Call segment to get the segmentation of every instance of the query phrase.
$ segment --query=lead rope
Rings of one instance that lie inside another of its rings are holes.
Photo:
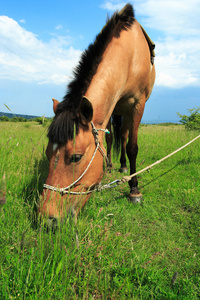
[[[158,164],[159,164],[165,160],[183,149],[192,143],[199,138],[200,138],[200,135],[199,135],[192,140],[181,147],[163,158],[150,165],[139,171],[135,173],[130,175],[131,176],[125,176],[121,179],[117,179],[109,183],[102,186],[99,186],[94,189],[90,191],[85,192],[84,194],[86,194],[90,193],[94,191],[101,191],[105,189],[112,188],[116,187],[123,183],[125,183],[131,180],[132,178],[132,177],[136,176],[141,173],[153,167]],[[79,194],[81,194],[80,192]]]
[[[200,137],[200,135],[199,135],[195,138],[183,146],[176,150],[170,154],[152,164],[137,172],[129,176],[125,176],[121,179],[117,179],[109,183],[102,186],[100,185],[95,188],[90,190],[90,189],[86,192],[77,192],[69,191],[67,190],[76,184],[84,175],[87,171],[93,160],[98,149],[99,149],[107,160],[108,162],[108,159],[102,148],[101,148],[98,136],[98,131],[101,130],[108,133],[110,132],[106,129],[98,129],[94,126],[93,122],[91,122],[92,126],[92,131],[95,139],[96,147],[95,151],[89,164],[86,169],[78,179],[70,185],[68,187],[59,189],[59,188],[51,186],[44,184],[43,187],[47,189],[62,193],[63,194],[81,195],[86,195],[95,191],[101,191],[105,189],[112,188],[116,187],[121,184],[129,181],[135,176],[149,169],[165,160],[183,149],[192,143]]]

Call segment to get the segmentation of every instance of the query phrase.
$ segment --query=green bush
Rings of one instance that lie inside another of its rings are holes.
[[[198,108],[188,109],[188,111],[190,114],[189,116],[185,115],[182,115],[179,113],[176,114],[181,118],[180,122],[185,125],[185,128],[191,130],[200,130],[200,107],[196,107]]]
[[[12,122],[27,122],[27,119],[22,117],[14,117],[9,120]]]
[[[46,125],[48,123],[48,119],[43,116],[44,117],[37,117],[30,120],[32,121],[40,123],[38,124]]]
[[[6,116],[1,116],[0,119],[0,121],[5,122],[9,122],[10,120],[10,118]]]

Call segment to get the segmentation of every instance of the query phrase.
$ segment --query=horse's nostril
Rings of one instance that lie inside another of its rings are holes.
[[[52,231],[53,232],[55,232],[58,226],[58,219],[55,217],[49,217],[47,220],[47,225],[48,229]]]

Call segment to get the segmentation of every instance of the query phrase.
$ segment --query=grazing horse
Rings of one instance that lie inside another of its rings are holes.
[[[48,176],[45,184],[39,209],[39,213],[53,219],[62,218],[65,214],[71,212],[76,215],[88,200],[91,192],[102,179],[103,171],[103,161],[106,156],[103,141],[105,130],[110,123],[111,114],[123,115],[123,147],[126,151],[130,164],[130,173],[136,173],[136,158],[138,150],[137,141],[138,129],[143,113],[146,102],[152,91],[155,79],[155,67],[153,61],[152,45],[147,35],[135,18],[133,8],[129,3],[120,12],[116,12],[107,22],[105,26],[96,38],[95,42],[83,53],[78,66],[74,73],[74,78],[68,86],[68,91],[62,102],[54,102],[54,108],[55,116],[48,130],[49,141],[46,152],[50,163]],[[131,201],[140,200],[142,196],[138,189],[137,177],[133,177],[129,182],[130,188],[129,198]],[[107,135],[107,142],[112,138]],[[128,134],[128,142],[126,147],[126,140]]]

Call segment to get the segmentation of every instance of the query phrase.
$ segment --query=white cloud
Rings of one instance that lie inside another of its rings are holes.
[[[25,24],[26,22],[26,20],[24,19],[22,19],[18,22],[23,23]]]
[[[114,11],[122,9],[126,4],[126,2],[122,2],[119,0],[120,1],[115,0],[112,0],[108,1],[104,1],[104,2],[100,7],[107,10],[112,11]]]
[[[180,36],[191,35],[195,35],[200,33],[200,17],[199,19],[200,11],[200,4],[199,0],[193,0],[189,1],[185,0],[147,0],[141,1],[135,3],[136,16],[137,15],[143,16],[143,25],[159,30],[163,31],[165,34],[173,36],[176,35]]]
[[[156,65],[157,71],[157,77],[156,84],[160,86],[163,86],[175,88],[182,88],[188,86],[193,86],[200,85],[200,82],[198,74],[192,71],[189,65],[189,62],[186,64],[183,63],[186,61],[186,57],[182,57],[171,53],[168,56],[164,57],[158,56]]]
[[[200,40],[195,38],[188,38],[177,40],[173,38],[167,38],[161,42],[157,42],[157,53],[156,62],[157,76],[156,85],[162,85],[167,86],[175,88],[180,88],[188,86],[200,86],[200,62],[198,58],[200,54]]]
[[[159,32],[157,40],[155,40],[156,46],[156,62],[157,76],[156,85],[165,86],[176,88],[180,88],[188,86],[200,86],[200,63],[199,59],[200,55],[200,43],[199,39],[200,35],[200,4],[199,0],[193,0],[189,1],[185,0],[142,0],[135,3],[135,7],[136,15],[140,16],[143,26],[151,28]]]
[[[61,84],[66,82],[71,74],[71,70],[77,63],[81,53],[82,52],[69,46],[70,40],[69,36],[55,36],[46,43],[42,42],[35,34],[24,29],[14,20],[6,16],[0,16],[0,79],[8,79],[24,81],[34,81],[40,83],[46,83]]]
[[[62,30],[63,28],[63,26],[59,24],[60,25],[58,25],[54,28],[57,30]]]

